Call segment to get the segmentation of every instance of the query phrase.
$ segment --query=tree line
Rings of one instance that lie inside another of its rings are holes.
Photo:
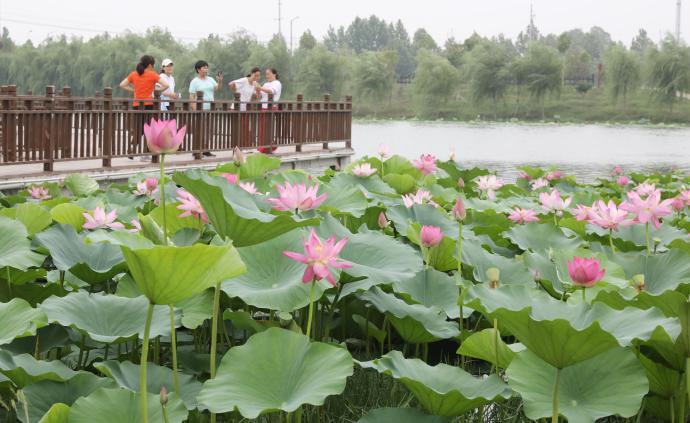
[[[261,43],[250,33],[241,31],[223,36],[211,35],[195,44],[186,44],[176,39],[174,33],[158,28],[151,29],[144,34],[129,33],[115,37],[106,33],[89,39],[59,36],[49,38],[37,45],[29,41],[20,45],[13,41],[7,29],[3,28],[0,40],[0,84],[16,84],[22,93],[29,90],[39,94],[45,85],[70,86],[75,95],[91,95],[107,86],[113,86],[131,71],[141,54],[151,54],[159,61],[167,57],[174,61],[177,84],[184,92],[194,74],[193,63],[202,58],[210,63],[212,72],[221,71],[230,78],[239,78],[254,66],[278,68],[284,83],[284,100],[301,92],[309,99],[317,99],[329,92],[335,99],[353,93],[356,105],[366,104],[375,110],[392,102],[397,83],[409,81],[413,110],[418,117],[438,117],[443,107],[460,99],[489,108],[496,119],[517,116],[526,103],[539,106],[543,117],[546,98],[560,95],[566,81],[575,81],[575,89],[585,96],[595,82],[603,86],[611,103],[624,105],[634,91],[645,90],[654,102],[671,110],[690,88],[690,51],[686,45],[668,37],[656,44],[642,28],[629,45],[615,41],[599,26],[586,31],[575,29],[558,34],[542,35],[532,23],[513,40],[504,36],[484,37],[476,33],[464,40],[448,39],[440,46],[423,27],[410,35],[402,22],[388,22],[375,16],[356,18],[348,27],[331,28],[320,42],[309,31],[303,32],[293,52],[282,36],[276,35],[267,43]],[[506,97],[510,96],[510,112],[506,112]],[[231,98],[226,88],[219,98]],[[502,115],[498,116],[498,107],[502,102]]]

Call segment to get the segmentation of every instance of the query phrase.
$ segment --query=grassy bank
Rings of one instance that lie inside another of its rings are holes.
[[[647,91],[638,91],[629,96],[624,103],[614,104],[603,88],[594,88],[585,94],[579,94],[572,86],[564,86],[560,94],[546,98],[544,106],[544,119],[542,119],[542,109],[539,103],[522,92],[518,101],[516,89],[511,89],[507,95],[497,103],[496,112],[490,103],[478,104],[472,100],[470,93],[465,87],[450,101],[431,113],[421,113],[415,109],[411,85],[397,85],[390,100],[377,104],[370,101],[356,101],[354,107],[355,118],[384,119],[441,119],[467,121],[479,120],[539,122],[543,120],[549,122],[593,123],[678,124],[690,124],[690,100],[680,98],[671,111],[667,106],[655,102]]]

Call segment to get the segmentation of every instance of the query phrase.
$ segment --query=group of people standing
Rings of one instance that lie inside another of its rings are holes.
[[[176,92],[176,84],[174,76],[174,64],[172,60],[167,58],[162,61],[160,73],[155,71],[155,59],[149,55],[144,55],[134,69],[120,84],[120,88],[133,93],[134,98],[133,105],[135,109],[146,110],[154,110],[154,92],[158,91],[161,95],[161,110],[168,110],[171,100],[183,99],[182,94]],[[260,67],[254,67],[246,76],[232,81],[228,85],[231,90],[240,95],[240,111],[246,110],[247,103],[258,100],[262,102],[262,109],[268,109],[268,98],[269,94],[273,96],[273,103],[279,102],[282,91],[282,85],[279,79],[279,72],[274,68],[266,68],[265,73],[265,82],[260,85],[261,71]],[[221,90],[224,77],[221,71],[216,73],[216,79],[209,75],[209,64],[203,60],[199,60],[194,67],[196,75],[189,84],[189,100],[192,100],[191,108],[196,111],[197,92],[203,92],[203,110],[210,110],[211,104],[215,99],[215,93]],[[204,152],[205,156],[212,156],[211,152]],[[273,108],[278,108],[274,103]]]

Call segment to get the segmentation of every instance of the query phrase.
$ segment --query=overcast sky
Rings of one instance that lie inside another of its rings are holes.
[[[411,34],[419,27],[425,27],[439,43],[451,36],[462,40],[475,32],[487,36],[503,34],[513,38],[529,23],[530,3],[534,6],[535,22],[542,33],[557,33],[574,28],[587,29],[597,24],[612,34],[613,38],[628,44],[639,28],[645,28],[653,39],[657,40],[666,33],[674,31],[676,0],[532,0],[384,0],[348,0],[332,1],[282,0],[283,32],[289,43],[290,28],[289,19],[298,16],[294,23],[295,40],[308,27],[320,40],[329,26],[346,25],[356,17],[374,14],[388,21],[402,20]],[[210,33],[224,34],[243,28],[256,35],[260,41],[267,41],[278,29],[278,0],[251,1],[221,0],[194,1],[90,0],[35,0],[27,2],[0,0],[0,25],[8,27],[12,38],[21,42],[30,39],[35,42],[41,41],[48,36],[64,33],[90,37],[101,31],[120,33],[128,29],[134,32],[144,32],[150,25],[168,28],[176,37],[188,42],[194,42]],[[682,13],[683,37],[687,42],[690,34],[690,1],[686,0]]]

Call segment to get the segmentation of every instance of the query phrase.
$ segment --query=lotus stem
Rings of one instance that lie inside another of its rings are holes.
[[[675,407],[674,400],[675,396],[671,396],[669,399],[669,407],[670,417],[670,421],[673,422],[675,421]]]
[[[684,378],[681,382],[681,393],[679,397],[679,401],[678,420],[679,423],[685,423],[686,421],[685,417],[686,401],[685,399],[687,387]]]
[[[150,330],[154,308],[154,304],[150,302],[147,311],[147,315],[142,346],[140,364],[139,385],[141,405],[142,421],[144,423],[148,423],[147,383],[147,367]]]
[[[612,252],[613,253],[615,253],[615,248],[613,242],[612,235],[613,231],[614,230],[610,229],[609,234],[609,241]]]
[[[586,289],[584,286],[582,289],[582,295],[583,303],[586,303]]]
[[[215,288],[214,294],[213,307],[213,311],[211,333],[210,361],[210,371],[211,379],[215,378],[216,370],[216,358],[218,323],[219,304],[220,298],[220,283],[218,283]]]
[[[330,331],[333,320],[335,309],[336,304],[338,301],[340,297],[342,289],[343,284],[339,284],[337,292],[332,304],[332,306],[329,311],[329,318],[328,323],[325,329],[325,333],[324,338],[326,338],[327,339],[330,335]]]
[[[165,154],[161,154],[160,161],[160,179],[159,183],[160,191],[160,202],[163,212],[163,229],[164,241],[165,245],[168,245],[168,236],[167,227],[166,210],[165,187]]]
[[[308,315],[308,319],[307,328],[306,332],[307,336],[311,338],[311,331],[313,316],[314,294],[314,289],[316,281],[317,280],[313,279],[310,288],[310,293],[309,297],[310,299]]]
[[[460,281],[462,281],[462,242],[463,238],[462,234],[462,230],[463,226],[461,221],[459,224],[458,242],[457,247],[457,257],[458,261],[457,274]]]
[[[552,423],[558,423],[559,417],[558,404],[559,386],[558,388],[559,382],[561,369],[557,367],[556,371],[556,375],[552,393]]]
[[[651,255],[651,250],[649,240],[649,223],[646,223],[645,226],[645,236],[646,242],[647,254],[648,256]]]
[[[38,331],[36,333],[35,348],[34,352],[34,356],[36,360],[40,360],[40,350],[39,345],[40,337]]]
[[[686,357],[685,369],[685,373],[686,381],[685,379],[686,390],[686,394],[688,398],[689,403],[690,401],[690,357]]]
[[[498,349],[499,342],[499,338],[498,321],[495,317],[493,324],[494,322],[494,338],[495,358],[496,362],[495,363],[495,367],[496,375],[500,374],[499,373],[499,347]]]
[[[176,340],[176,331],[174,317],[174,308],[172,304],[169,307],[170,320],[171,338],[172,361],[173,363],[173,377],[174,389],[177,394],[181,395],[179,380],[178,365],[177,357]]]

